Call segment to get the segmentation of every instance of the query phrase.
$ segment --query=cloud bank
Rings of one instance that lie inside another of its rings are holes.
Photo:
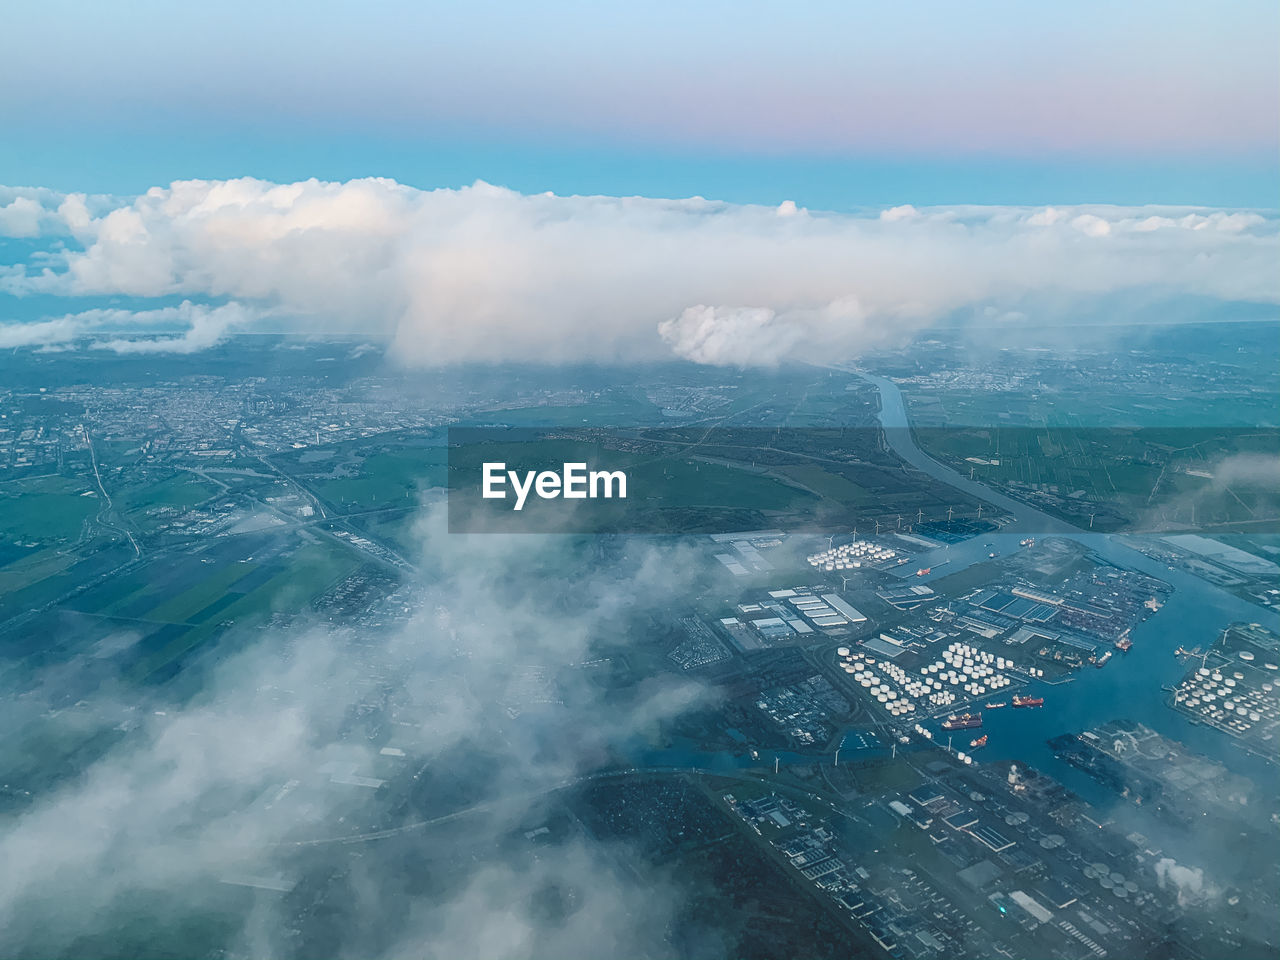
[[[1050,207],[895,208],[848,215],[814,213],[787,202],[775,208],[708,201],[521,194],[480,182],[466,188],[422,191],[385,179],[279,184],[243,178],[229,181],[181,181],[122,202],[35,190],[0,193],[0,228],[15,236],[64,237],[60,247],[9,268],[0,281],[9,294],[213,298],[274,316],[290,315],[304,331],[379,334],[390,340],[392,356],[406,364],[428,366],[467,361],[659,359],[673,355],[703,363],[753,365],[844,356],[897,340],[962,310],[1026,311],[1031,322],[1061,320],[1055,311],[1087,309],[1113,294],[1141,291],[1157,299],[1190,295],[1221,301],[1280,303],[1278,220],[1271,214],[1186,208]],[[59,335],[56,327],[31,327],[29,340]],[[193,327],[187,341],[193,350],[211,339]]]

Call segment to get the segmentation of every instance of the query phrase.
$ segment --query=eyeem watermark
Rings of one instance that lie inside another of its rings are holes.
[[[993,533],[1016,521],[1023,536],[1074,530],[1096,533],[1275,533],[1280,515],[1280,492],[1270,465],[1280,464],[1280,429],[1264,428],[1123,429],[998,427],[981,429],[917,427],[908,437],[876,428],[813,427],[786,429],[699,424],[650,427],[512,426],[448,427],[447,478],[449,529],[452,533],[618,534],[659,535],[722,534],[747,530],[826,531],[865,527],[947,544]],[[901,449],[913,444],[934,459],[930,468],[908,469]],[[1116,489],[1106,479],[1118,456],[1125,459],[1131,482]]]
[[[517,470],[507,470],[505,462],[483,462],[483,499],[505,499],[509,496],[506,487],[509,484],[515,496],[513,511],[521,511],[531,490],[544,500],[560,498],[568,499],[627,498],[627,480],[625,472],[620,470],[608,471],[588,470],[586,462],[564,462],[560,473],[550,470],[524,472],[523,477]]]

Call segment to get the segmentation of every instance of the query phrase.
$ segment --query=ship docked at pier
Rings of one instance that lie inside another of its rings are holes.
[[[982,726],[983,719],[981,714],[967,713],[957,715],[953,714],[940,724],[944,730],[959,730],[972,728]]]

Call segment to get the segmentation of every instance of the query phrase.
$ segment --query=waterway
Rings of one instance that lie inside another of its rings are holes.
[[[996,506],[1015,519],[1001,531],[924,553],[899,572],[916,584],[944,577],[977,563],[1020,550],[1019,541],[1029,536],[1062,536],[1081,543],[1104,562],[1159,578],[1173,588],[1161,610],[1132,630],[1133,647],[1127,654],[1116,653],[1102,669],[1085,667],[1067,683],[1032,683],[1028,689],[1046,700],[1043,708],[984,710],[984,728],[954,733],[954,747],[967,750],[969,741],[980,733],[989,734],[989,745],[974,758],[979,763],[1025,763],[1053,777],[1087,800],[1104,809],[1115,806],[1115,795],[1081,771],[1055,758],[1046,741],[1063,733],[1076,733],[1112,719],[1135,720],[1261,784],[1274,784],[1278,773],[1267,761],[1243,750],[1231,737],[1206,725],[1196,724],[1169,707],[1162,687],[1178,683],[1188,666],[1173,654],[1179,646],[1203,648],[1214,642],[1231,622],[1252,622],[1280,631],[1280,616],[1188,573],[1168,567],[1127,546],[1119,537],[1084,531],[975,481],[928,456],[915,444],[901,392],[889,379],[859,373],[879,389],[881,400],[880,421],[891,448],[906,462],[939,481]],[[814,762],[815,757],[788,752],[763,751],[759,759],[729,751],[706,751],[689,742],[656,749],[636,743],[624,750],[639,766],[695,768],[728,771],[771,764],[776,757],[782,765]],[[888,754],[892,745],[884,733],[882,744],[841,753],[841,759]],[[906,751],[932,750],[915,738]],[[931,574],[915,578],[916,566],[933,568]],[[995,699],[1012,702],[1006,690]],[[937,742],[945,744],[948,735],[941,731]]]
[[[1207,648],[1232,621],[1259,623],[1280,631],[1280,616],[1186,572],[1171,568],[1128,546],[1118,537],[1087,532],[982,485],[928,456],[915,443],[901,391],[889,380],[863,373],[879,390],[881,398],[880,420],[891,448],[909,464],[936,479],[997,506],[1015,518],[999,535],[983,536],[925,554],[916,561],[923,567],[934,565],[934,571],[916,582],[939,578],[986,559],[991,551],[1003,556],[1019,549],[1018,542],[1028,536],[1060,535],[1081,543],[1105,562],[1166,581],[1174,590],[1161,610],[1132,630],[1133,648],[1126,654],[1116,653],[1104,668],[1083,668],[1069,684],[1039,685],[1035,692],[1045,698],[1044,708],[985,710],[983,732],[990,735],[989,745],[976,760],[1022,760],[1062,781],[1088,799],[1103,799],[1094,780],[1054,757],[1045,743],[1049,738],[1119,718],[1135,720],[1216,759],[1260,783],[1274,782],[1278,772],[1264,760],[1245,752],[1227,734],[1191,721],[1168,706],[1162,686],[1178,683],[1188,667],[1173,654],[1179,646]]]

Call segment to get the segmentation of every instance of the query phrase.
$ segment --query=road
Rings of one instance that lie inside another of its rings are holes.
[[[90,454],[92,467],[103,503],[103,507],[98,514],[97,520],[101,525],[126,537],[134,548],[136,557],[141,557],[142,553],[141,548],[131,532],[123,526],[111,522],[107,519],[114,511],[112,500],[106,490],[101,477],[95,450],[89,433],[86,426],[82,424],[81,428],[84,440]]]

